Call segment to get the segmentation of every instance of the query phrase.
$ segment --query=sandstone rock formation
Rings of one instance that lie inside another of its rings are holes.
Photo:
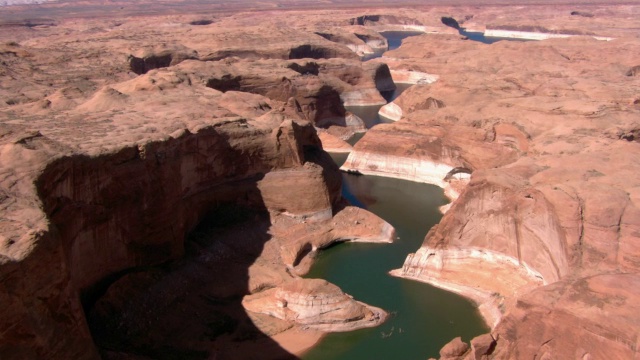
[[[319,131],[318,135],[323,145],[324,150],[333,153],[348,153],[352,151],[352,146],[348,143],[337,136],[325,131]]]
[[[346,45],[350,49],[361,57],[363,58],[377,54],[381,54],[388,50],[388,44],[386,39],[378,33],[369,29],[357,26],[353,28],[353,32],[345,32],[345,28],[341,27],[332,29],[320,29],[315,32],[318,35],[330,41]]]
[[[298,279],[288,282],[281,287],[264,291],[256,295],[245,297],[243,304],[248,310],[261,313],[265,313],[278,318],[296,322],[310,328],[319,329],[327,331],[348,331],[361,327],[376,326],[386,317],[386,313],[382,310],[355,301],[349,295],[342,293],[338,287],[320,279]]]
[[[622,300],[606,310],[611,319],[592,319],[591,313],[601,313],[602,305],[582,301],[574,284],[606,277],[608,284],[626,284],[637,276],[638,253],[636,176],[635,145],[622,139],[619,131],[637,129],[637,109],[626,99],[633,98],[633,78],[625,76],[640,48],[635,39],[601,42],[585,38],[526,43],[499,43],[489,46],[441,36],[424,36],[408,39],[400,49],[389,53],[399,62],[403,59],[439,75],[440,80],[432,85],[411,87],[395,102],[401,105],[403,120],[374,128],[356,145],[344,167],[356,171],[408,177],[444,186],[446,170],[464,166],[472,171],[471,179],[440,223],[428,233],[422,248],[408,257],[403,267],[394,274],[429,282],[474,298],[498,338],[493,357],[514,358],[533,356],[567,357],[574,353],[580,356],[631,358],[637,355],[634,343],[638,330],[630,330],[623,336],[612,335],[623,322],[614,319],[634,311],[631,304]],[[581,340],[581,330],[572,330],[568,327],[587,328],[598,339],[593,348]],[[416,106],[430,97],[444,101],[447,107],[422,109]],[[525,319],[537,319],[531,330],[542,335],[523,334]],[[551,294],[576,294],[565,301],[551,301]],[[538,310],[547,306],[552,315],[531,315]],[[518,55],[526,46],[530,55],[526,59]],[[628,285],[611,285],[611,294]],[[611,349],[606,356],[595,347]],[[559,342],[546,340],[562,336]],[[584,295],[594,292],[585,288]]]
[[[380,97],[375,82],[388,85],[389,71],[379,64],[360,65],[346,49],[340,62],[230,59],[219,61],[203,61],[203,48],[172,43],[165,52],[152,50],[126,57],[129,48],[156,37],[142,28],[136,39],[123,46],[119,34],[102,34],[58,52],[60,45],[37,37],[22,44],[8,43],[1,52],[4,77],[2,117],[2,276],[3,327],[12,330],[1,336],[0,356],[6,358],[114,358],[168,354],[181,358],[232,355],[251,357],[267,348],[274,358],[290,356],[268,337],[298,328],[294,322],[248,313],[241,305],[241,297],[295,281],[310,267],[310,254],[336,241],[392,241],[392,226],[368,212],[347,206],[340,197],[341,178],[334,163],[323,150],[314,126],[333,116],[345,116],[340,95],[363,90]],[[343,323],[343,329],[374,325],[384,320],[384,313],[343,297],[354,309],[332,319]],[[60,74],[49,70],[62,56],[79,56]],[[238,354],[236,342],[248,340],[258,343]],[[185,328],[179,320],[186,318],[198,319]],[[96,52],[80,57],[89,48]]]
[[[299,279],[310,267],[313,253],[337,241],[391,241],[394,230],[383,220],[344,203],[339,194],[340,177],[315,132],[334,148],[350,149],[338,140],[364,130],[364,121],[350,115],[345,106],[385,104],[380,92],[394,89],[393,81],[416,84],[389,107],[399,121],[374,127],[354,148],[344,169],[439,184],[453,201],[440,224],[429,232],[424,243],[395,274],[435,284],[475,299],[493,331],[472,340],[469,348],[456,341],[443,348],[442,357],[638,358],[638,267],[640,263],[638,194],[638,71],[637,6],[588,5],[589,17],[571,15],[577,4],[544,7],[466,6],[336,11],[255,11],[231,13],[247,5],[240,2],[213,2],[204,14],[195,2],[183,1],[180,8],[154,2],[157,11],[171,10],[172,15],[149,16],[149,3],[111,2],[98,9],[89,1],[72,8],[95,19],[67,20],[69,2],[51,3],[36,9],[21,7],[2,8],[0,40],[0,225],[1,318],[0,358],[136,358],[167,354],[178,358],[291,356],[270,338],[315,326],[331,330],[372,325],[385,319],[380,310],[365,306],[323,281]],[[464,27],[590,35],[539,42],[482,44],[466,41],[441,22],[443,15],[465,20]],[[360,57],[385,46],[373,30],[414,30],[432,34],[411,38],[382,59],[361,63]],[[339,319],[323,313],[330,302],[345,307]],[[120,11],[125,4],[130,14],[145,14],[130,21]],[[317,309],[311,293],[323,293]],[[255,9],[278,4],[264,0]],[[615,40],[598,43],[591,35]],[[303,313],[303,324],[291,320]]]
[[[440,359],[459,359],[463,357],[467,353],[469,349],[469,345],[463,342],[460,337],[454,339],[443,347],[440,352]]]

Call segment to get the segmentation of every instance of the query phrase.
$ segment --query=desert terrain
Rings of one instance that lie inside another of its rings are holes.
[[[305,278],[319,251],[343,241],[389,244],[396,240],[394,228],[385,220],[343,198],[341,171],[370,176],[383,176],[433,184],[443,188],[451,202],[440,209],[445,214],[424,240],[390,275],[438,286],[473,300],[491,331],[465,343],[459,337],[441,345],[440,359],[640,359],[640,21],[640,3],[584,1],[393,2],[381,1],[159,1],[15,1],[0,2],[0,310],[0,359],[299,359],[326,334],[375,327],[384,322],[390,311],[362,302],[326,280]],[[360,106],[378,106],[386,122],[373,125],[350,110]],[[389,52],[385,31],[417,31]],[[466,31],[528,41],[477,42],[460,31]],[[327,152],[349,153],[340,170]],[[397,84],[408,84],[405,92],[388,101]],[[355,145],[346,141],[365,134]]]

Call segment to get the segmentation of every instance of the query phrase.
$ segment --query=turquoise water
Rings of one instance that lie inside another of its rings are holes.
[[[389,276],[388,271],[401,267],[407,254],[414,252],[419,248],[427,232],[442,217],[437,208],[447,202],[442,190],[436,186],[389,178],[343,174],[343,195],[354,204],[367,209],[380,216],[395,227],[399,238],[392,244],[369,244],[343,243],[321,252],[307,277],[327,279],[358,300],[385,309],[390,315],[389,319],[379,327],[344,333],[329,334],[319,345],[302,357],[306,360],[326,359],[425,359],[438,356],[440,348],[455,337],[460,336],[466,341],[489,330],[482,320],[474,305],[464,298],[426,284]],[[346,155],[335,155],[334,159],[340,164],[345,159]]]
[[[303,356],[303,360],[347,360],[426,359],[430,357],[439,357],[439,350],[448,342],[459,335],[465,341],[489,331],[474,305],[464,298],[423,283],[389,276],[389,270],[401,268],[406,256],[419,248],[430,228],[439,222],[441,215],[438,208],[447,202],[441,188],[432,185],[375,176],[359,176],[344,173],[342,195],[354,205],[367,209],[395,226],[397,238],[393,244],[379,244],[345,243],[334,246],[321,252],[307,277],[327,279],[358,300],[386,310],[390,315],[386,322],[378,327],[343,333],[329,334],[315,347]],[[346,109],[363,118],[368,129],[384,121],[377,114],[380,106],[350,107]],[[387,32],[382,34],[388,39],[390,50],[398,47],[404,38],[422,33]],[[411,85],[403,85],[391,94],[384,94],[387,101],[391,101]],[[330,154],[339,166],[343,164],[349,154]],[[364,134],[358,134],[349,141],[353,146]]]

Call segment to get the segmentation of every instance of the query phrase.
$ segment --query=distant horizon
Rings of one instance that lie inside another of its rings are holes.
[[[424,1],[408,0],[365,0],[361,1],[347,0],[330,0],[331,4],[319,4],[314,0],[238,0],[231,2],[224,0],[179,0],[175,1],[129,0],[114,0],[106,4],[96,0],[0,0],[0,25],[17,25],[28,20],[86,18],[107,18],[129,16],[185,15],[194,14],[210,15],[248,11],[284,11],[291,10],[306,11],[336,9],[358,9],[410,7],[422,8],[436,6],[451,7],[472,6],[567,6],[640,5],[640,0],[622,0],[618,1],[594,0],[484,0],[477,1],[469,0],[428,0]]]

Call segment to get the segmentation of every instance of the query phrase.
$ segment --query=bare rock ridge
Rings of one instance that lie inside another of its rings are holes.
[[[577,4],[548,6],[460,6],[329,11],[239,11],[242,2],[211,3],[205,12],[189,0],[166,15],[149,15],[148,3],[96,6],[90,1],[73,8],[90,18],[69,20],[68,1],[33,8],[15,7],[0,11],[0,80],[0,326],[0,359],[136,358],[288,358],[313,345],[320,333],[372,326],[385,320],[384,311],[359,302],[324,280],[303,279],[318,251],[338,241],[391,242],[394,228],[373,214],[346,204],[340,196],[341,176],[324,150],[325,145],[351,152],[343,170],[433,183],[443,187],[453,203],[443,207],[444,217],[394,275],[427,282],[474,299],[492,331],[465,343],[456,339],[442,348],[442,358],[530,358],[631,359],[638,358],[640,278],[639,94],[637,20],[640,8],[634,5],[590,4],[583,9],[594,17],[571,13]],[[393,79],[414,85],[386,108],[398,121],[373,127],[353,148],[340,140],[365,127],[345,106],[385,104],[380,92],[394,89]],[[464,40],[441,20],[446,15],[466,28],[545,32],[562,37],[538,42],[500,42],[490,45]],[[359,58],[383,51],[387,44],[375,31],[410,30],[426,34],[405,39],[400,48],[363,64]],[[292,335],[306,340],[298,347],[290,347]],[[592,34],[611,40],[599,43]]]
[[[139,76],[129,75],[125,57],[102,59],[113,68],[95,68],[82,87],[70,87],[69,82],[40,71],[57,53],[36,47],[9,45],[13,54],[2,54],[15,65],[9,84],[27,84],[25,75],[37,73],[22,100],[2,107],[2,248],[0,272],[4,280],[0,303],[12,305],[1,312],[3,328],[16,330],[2,336],[0,351],[1,358],[88,358],[171,354],[180,358],[251,357],[267,348],[275,359],[292,356],[269,337],[317,325],[317,331],[344,331],[378,324],[385,320],[385,312],[354,300],[332,285],[298,277],[310,268],[312,254],[336,241],[391,242],[394,228],[368,211],[347,206],[340,197],[341,178],[333,161],[323,150],[313,123],[343,115],[341,95],[366,90],[378,94],[381,73],[391,76],[380,64],[361,65],[348,59],[327,62],[231,59],[221,62],[182,59],[144,56]],[[329,300],[318,309],[297,308],[298,314],[349,307],[330,318],[320,315],[301,323],[286,316],[281,319],[242,307],[243,296],[255,296],[274,288],[285,289],[288,300],[324,288]],[[42,78],[61,87],[35,102]],[[175,335],[183,316],[199,319]],[[236,348],[243,340],[255,345]]]
[[[70,323],[40,322],[22,330],[41,338],[42,348],[17,339],[4,342],[3,352],[11,355],[60,357],[72,354],[83,357],[92,353],[91,340],[83,323],[77,292],[89,288],[106,277],[124,270],[158,264],[181,257],[184,252],[184,237],[208,211],[226,203],[273,214],[318,221],[331,221],[333,209],[338,209],[340,180],[330,159],[324,155],[312,126],[286,120],[279,125],[272,120],[254,122],[241,119],[223,120],[196,130],[182,130],[165,140],[115,148],[116,152],[94,155],[57,153],[54,140],[42,135],[23,136],[4,145],[6,156],[19,156],[26,152],[35,154],[34,170],[19,172],[15,170],[6,175],[35,177],[38,195],[22,188],[21,199],[41,199],[44,212],[36,223],[26,223],[33,229],[27,233],[4,231],[10,250],[3,255],[6,260],[19,261],[3,265],[5,275],[25,273],[30,275],[17,277],[13,283],[27,291],[6,293],[4,300],[16,305],[4,318],[8,323],[25,324],[21,317],[30,316],[45,320],[50,316],[47,309],[55,306],[57,316],[64,315],[74,320]],[[41,294],[41,305],[28,304],[27,299],[35,293]],[[14,203],[4,213],[23,212],[27,209]],[[41,251],[31,250],[33,243],[51,244]],[[358,238],[357,234],[348,231],[336,238]],[[51,345],[52,340],[62,345],[58,350]],[[47,271],[49,267],[57,268],[59,272]],[[10,199],[19,195],[8,193]]]
[[[443,187],[453,201],[440,223],[428,233],[421,248],[408,256],[402,268],[392,274],[430,283],[460,293],[475,300],[492,330],[491,356],[498,358],[555,357],[637,358],[637,321],[629,285],[638,281],[640,267],[637,179],[638,163],[634,160],[638,110],[632,101],[637,78],[624,73],[634,65],[640,48],[635,38],[602,43],[585,37],[530,43],[497,43],[490,46],[461,40],[456,36],[429,35],[406,39],[399,49],[386,53],[395,60],[389,63],[392,72],[399,67],[427,68],[439,75],[439,81],[429,85],[414,85],[394,101],[400,121],[374,127],[354,147],[342,169],[433,183]],[[428,98],[441,99],[447,107],[420,106]],[[459,180],[448,175],[456,168],[467,168]],[[527,47],[528,59],[521,57]],[[480,358],[470,352],[467,358]]]
[[[160,53],[147,55],[141,58],[131,55],[129,58],[130,69],[137,74],[144,74],[153,69],[168,67],[179,63],[187,59],[191,59],[195,58],[195,54],[183,53],[171,51],[161,51]]]
[[[227,61],[227,64],[219,64],[214,67],[205,63],[192,62],[182,65],[189,71],[197,72],[201,79],[208,87],[221,91],[238,91],[259,94],[274,100],[289,102],[299,114],[319,127],[326,128],[334,125],[346,127],[347,123],[345,105],[360,105],[385,103],[379,92],[395,89],[388,67],[383,64],[362,64],[345,60],[336,61],[292,62],[283,63],[278,60],[264,60],[262,61]]]
[[[260,313],[265,313],[278,318],[291,320],[311,328],[326,330],[333,330],[348,331],[359,327],[376,326],[387,314],[380,309],[365,306],[345,294],[336,286],[320,279],[312,279],[307,281],[299,279],[287,283],[282,287],[271,289],[252,296],[245,297],[243,305],[249,310]],[[349,320],[346,324],[345,319]]]
[[[388,49],[388,44],[385,38],[375,31],[358,26],[353,26],[353,32],[346,32],[342,29],[326,28],[319,29],[314,33],[330,41],[344,45],[357,54],[362,57],[376,53],[382,53]]]

